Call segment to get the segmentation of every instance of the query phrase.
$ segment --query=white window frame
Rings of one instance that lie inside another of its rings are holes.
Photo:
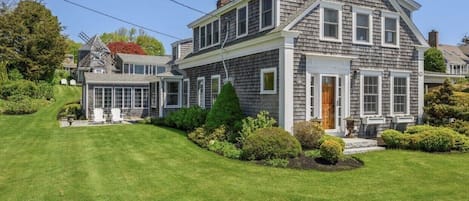
[[[261,32],[274,27],[276,23],[275,17],[276,13],[276,5],[275,0],[270,0],[272,3],[272,17],[271,15],[272,24],[268,26],[265,27],[264,28],[262,23],[264,19],[262,18],[264,17],[263,12],[263,0],[260,0],[260,5],[259,12],[260,18],[259,25],[259,29]]]
[[[197,94],[196,92],[197,96],[197,105],[201,107],[201,108],[205,108],[206,106],[206,102],[205,98],[206,99],[205,95],[206,93],[205,81],[205,77],[198,77],[197,79],[196,86]],[[203,100],[198,99],[201,97],[199,93],[199,81],[202,81],[203,87],[203,94],[202,96]]]
[[[215,19],[209,23],[207,23],[199,27],[199,50],[202,50],[210,48],[216,46],[220,44],[221,36],[221,22],[220,18],[216,19]],[[212,39],[212,43],[211,45],[207,45],[208,34],[207,25],[208,25],[211,24],[212,30],[211,37],[212,35],[211,41]],[[214,43],[215,35],[214,37],[215,30],[213,25],[214,25],[216,20],[218,20],[218,42],[216,43]],[[201,47],[201,28],[204,27],[205,31],[205,46],[203,47]]]
[[[261,69],[260,78],[260,94],[277,94],[277,81],[278,83],[277,74],[277,68],[273,67],[274,68],[267,68]],[[264,90],[264,74],[267,73],[271,73],[273,72],[274,74],[274,90]]]
[[[381,117],[382,115],[382,99],[383,101],[382,94],[382,85],[383,71],[376,70],[361,70],[360,73],[360,117]],[[364,110],[364,77],[366,76],[373,76],[378,77],[378,114],[374,115],[365,115]]]
[[[390,82],[390,112],[391,116],[403,116],[410,115],[410,78],[411,72],[403,71],[391,71]],[[406,112],[404,113],[395,113],[394,108],[394,79],[396,78],[406,78],[406,88]]]
[[[210,87],[210,91],[211,97],[210,95],[212,107],[216,100],[213,99],[213,89],[212,82],[214,79],[218,79],[218,87],[217,91],[218,91],[217,95],[219,95],[221,90],[221,76],[219,75],[212,75],[211,78]]]
[[[121,87],[123,90],[123,105],[122,109],[132,109],[132,108],[134,104],[134,95],[133,88],[131,87]],[[131,107],[126,107],[125,102],[126,98],[125,100],[125,89],[130,89],[130,103]]]
[[[395,48],[399,48],[400,46],[400,15],[397,13],[382,11],[381,22],[381,34],[382,40],[381,40],[383,48],[384,47]],[[396,44],[394,44],[386,43],[385,37],[386,33],[385,28],[385,22],[386,18],[391,18],[396,20]]]
[[[96,89],[102,89],[101,96],[101,107],[99,108],[105,109],[105,89],[111,89],[111,109],[114,105],[114,88],[110,87],[94,87],[93,90],[94,95],[93,96],[93,108],[97,108],[96,105]]]
[[[165,96],[164,107],[167,108],[181,108],[182,97],[181,96],[182,84],[180,80],[164,80],[164,91]],[[168,105],[168,94],[169,96],[168,89],[169,83],[178,83],[177,102],[177,104],[175,105]]]
[[[240,38],[248,35],[249,30],[249,8],[248,4],[244,4],[236,8],[236,38]],[[240,35],[239,32],[239,22],[238,24],[239,16],[239,10],[243,8],[246,8],[246,33]]]
[[[320,5],[320,39],[321,41],[338,42],[342,43],[342,29],[343,25],[342,14],[342,8],[344,4],[343,3],[331,2],[322,1]],[[338,11],[338,38],[334,38],[326,37],[324,35],[324,8],[336,10]]]
[[[186,105],[182,105],[184,107],[190,107],[190,79],[186,78],[188,79],[184,79],[183,82],[183,86],[186,85],[187,89],[187,94],[186,101],[187,101]],[[182,89],[181,95],[182,93],[182,98],[184,98],[184,92]],[[182,102],[180,103],[182,104]]]
[[[353,24],[352,22],[353,30],[353,42],[354,44],[367,45],[373,45],[373,10],[371,9],[358,7],[354,7],[353,10]],[[369,31],[368,29],[369,40],[368,42],[364,41],[357,40],[357,14],[368,15],[369,17]]]

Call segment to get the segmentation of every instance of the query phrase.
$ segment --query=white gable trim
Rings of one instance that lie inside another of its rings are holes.
[[[401,19],[408,25],[411,30],[415,35],[421,44],[422,47],[430,47],[422,33],[419,30],[415,24],[405,13],[396,0],[390,0],[390,2],[393,6],[400,14]]]
[[[287,31],[288,31],[292,29],[299,21],[306,17],[314,8],[318,7],[321,2],[323,2],[320,0],[318,0],[312,4],[300,15],[292,21],[282,30]]]

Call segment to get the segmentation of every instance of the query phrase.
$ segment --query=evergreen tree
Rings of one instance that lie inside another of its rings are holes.
[[[206,129],[212,130],[217,128],[223,125],[227,126],[229,129],[233,130],[235,126],[243,117],[242,111],[240,105],[235,89],[231,83],[226,83],[223,87],[220,93],[210,111],[207,117],[206,122]]]
[[[441,72],[445,73],[446,71],[446,64],[445,59],[441,51],[436,48],[431,48],[427,50],[424,55],[425,60],[424,62],[425,66],[425,70],[428,71],[437,72]]]
[[[57,18],[51,14],[51,11],[38,1],[26,0],[19,2],[16,8],[12,11],[0,16],[0,60],[4,60],[9,61],[8,65],[8,69],[17,68],[25,78],[31,80],[44,80],[51,81],[56,68],[60,67],[65,57],[65,53],[67,46],[65,41],[65,37],[60,34],[62,28]]]

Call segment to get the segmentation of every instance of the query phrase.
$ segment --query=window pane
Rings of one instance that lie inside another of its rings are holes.
[[[338,14],[339,14],[338,10],[331,9],[325,8],[324,9],[324,22],[337,23],[338,23]]]
[[[208,24],[206,27],[207,31],[207,46],[210,46],[212,43],[212,24]]]
[[[179,105],[179,82],[174,82],[174,81],[172,82],[166,82],[167,86],[167,100],[166,104],[172,106]]]
[[[111,108],[112,106],[112,88],[105,88],[104,91],[104,108]]]
[[[213,22],[213,43],[216,44],[219,42],[220,35],[219,34],[219,20],[217,20]]]
[[[390,30],[395,31],[397,26],[396,27],[397,23],[396,19],[390,18],[385,18],[385,28],[386,30]]]
[[[123,104],[123,89],[121,88],[115,88],[114,90],[115,98],[114,102],[115,106],[113,107],[118,108],[122,108]]]
[[[101,88],[95,88],[95,95],[94,108],[102,108],[103,106],[103,89]]]
[[[129,72],[129,65],[128,64],[124,64],[124,70],[123,68],[124,74],[128,74]]]
[[[178,93],[179,87],[179,82],[167,82],[168,86],[167,89],[167,93]]]
[[[197,83],[197,92],[198,98],[197,96],[198,105],[201,107],[205,107],[205,93],[204,84],[204,80],[198,80]]]
[[[268,73],[264,73],[264,75],[263,79],[264,83],[263,90],[270,91],[275,90],[274,86],[275,84],[274,85],[275,80],[274,76],[274,72],[266,72]]]
[[[324,35],[325,37],[338,38],[338,25],[336,24],[324,24]]]
[[[265,27],[271,26],[273,24],[272,20],[273,16],[272,1],[273,0],[262,0],[262,25],[263,29]]]
[[[360,27],[364,27],[368,28],[369,26],[369,15],[365,14],[357,14],[357,26]]]
[[[140,88],[135,88],[134,93],[134,107],[139,108],[143,107],[142,106],[142,89]]]
[[[206,31],[205,27],[201,27],[200,32],[201,36],[200,37],[200,42],[201,48],[205,47],[206,45],[206,41],[205,39],[206,35]]]
[[[127,108],[131,108],[132,106],[132,92],[131,88],[124,88],[124,107]]]
[[[356,37],[357,37],[356,40],[359,41],[364,41],[369,42],[369,31],[368,29],[358,28],[357,27],[356,34],[357,34]]]
[[[247,25],[246,17],[247,11],[247,7],[243,7],[243,8],[238,9],[238,35],[242,35],[246,33],[247,31],[246,25]]]
[[[386,30],[385,37],[385,42],[391,44],[396,44],[396,34],[395,32],[387,31]]]
[[[143,65],[135,65],[135,74],[144,74],[145,70],[145,66]]]
[[[164,67],[158,66],[157,68],[157,72],[158,74],[166,72],[166,67]]]

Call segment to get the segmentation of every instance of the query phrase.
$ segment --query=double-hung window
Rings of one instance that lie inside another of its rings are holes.
[[[372,10],[370,10],[359,8],[354,8],[353,11],[353,42],[358,44],[362,44],[371,45],[373,41],[373,19]]]
[[[277,92],[277,69],[275,68],[267,68],[265,69],[261,69],[261,89],[260,93],[263,94],[276,94]]]
[[[260,19],[261,17],[260,24],[261,30],[264,30],[273,27],[274,23],[274,14],[273,9],[274,4],[273,0],[261,0],[260,11]]]
[[[199,77],[197,80],[197,103],[199,107],[205,108],[205,78],[203,77]]]
[[[382,97],[381,90],[382,72],[363,72],[363,75],[361,75],[361,98],[360,96],[361,104],[361,116],[381,116],[381,105]]]
[[[409,103],[410,105],[409,98],[410,85],[409,80],[409,73],[397,73],[391,72],[391,115],[405,115],[409,114]]]
[[[211,77],[211,95],[212,107],[215,102],[220,92],[221,87],[220,84],[220,75],[215,75]]]
[[[180,82],[178,81],[166,81],[166,107],[178,107],[180,106],[179,101],[179,86]]]
[[[237,9],[237,37],[241,37],[247,35],[248,27],[248,20],[247,22],[248,16],[248,6],[246,5]]]
[[[323,40],[338,42],[341,42],[342,38],[342,4],[327,2],[322,2],[321,4],[320,15],[321,22],[320,31],[320,39]]]
[[[398,14],[390,13],[384,13],[383,11],[382,16],[382,45],[388,47],[399,47],[399,38],[400,40],[399,33],[399,27],[400,27],[399,23],[399,19],[400,19]]]

